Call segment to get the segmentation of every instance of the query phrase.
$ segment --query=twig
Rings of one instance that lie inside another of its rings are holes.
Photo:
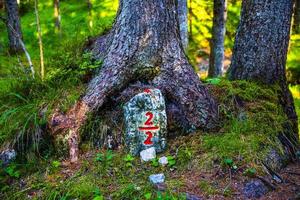
[[[270,188],[273,190],[277,189],[276,188],[276,186],[274,185],[266,179],[263,177],[258,175],[254,176],[259,179],[264,183]]]

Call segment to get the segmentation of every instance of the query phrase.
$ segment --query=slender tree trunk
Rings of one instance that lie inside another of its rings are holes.
[[[5,0],[5,4],[7,15],[7,28],[9,41],[9,45],[11,52],[18,52],[22,50],[22,47],[19,40],[18,35],[22,41],[22,36],[20,20],[19,15],[18,5],[16,0]],[[13,30],[10,27],[9,29],[9,24],[13,27]],[[15,33],[12,31],[14,30],[17,34],[13,34]]]
[[[93,27],[92,14],[92,2],[89,0],[87,0],[88,14],[88,24],[91,29]]]
[[[38,0],[35,0],[35,11],[37,27],[39,43],[40,57],[40,69],[41,79],[43,80],[45,75],[44,62],[43,46],[42,39],[42,34],[41,30],[39,14],[38,7]]]
[[[180,36],[184,49],[187,49],[188,45],[188,13],[187,0],[177,0],[177,7],[178,17],[180,32]]]
[[[55,27],[55,31],[56,33],[60,33],[61,31],[61,22],[60,7],[60,1],[58,0],[54,0],[54,15]]]
[[[232,80],[239,79],[249,80],[262,82],[268,84],[278,83],[281,87],[281,91],[279,91],[279,100],[287,116],[292,123],[292,131],[285,133],[290,143],[294,143],[294,145],[289,145],[291,149],[299,144],[297,117],[292,96],[288,88],[286,81],[285,69],[289,40],[293,6],[293,0],[274,0],[270,1],[260,0],[244,0],[242,5],[241,20],[236,35],[231,66],[228,73],[228,77]]]
[[[175,1],[165,0],[121,0],[116,20],[112,29],[108,35],[100,37],[95,43],[93,49],[94,53],[103,58],[103,63],[100,71],[90,83],[86,93],[82,98],[66,116],[57,114],[52,117],[52,129],[54,133],[60,131],[69,135],[70,157],[72,162],[76,162],[78,158],[78,131],[80,127],[86,119],[87,113],[96,111],[104,105],[110,103],[112,97],[116,95],[132,97],[139,89],[155,87],[161,90],[167,102],[167,106],[168,120],[181,127],[186,132],[194,131],[196,128],[209,129],[216,127],[218,119],[217,105],[208,93],[207,89],[200,81],[198,76],[193,70],[186,57],[181,44],[177,19]],[[140,82],[140,87],[135,86]]]
[[[193,35],[192,30],[193,32],[193,25],[192,21],[193,23],[192,16],[193,18],[192,11],[192,0],[190,0],[189,3],[189,17],[188,15],[189,19],[189,39],[192,40]]]
[[[300,34],[300,0],[295,0],[294,14],[293,29],[294,33],[299,34]]]
[[[209,65],[208,76],[211,77],[217,77],[222,75],[223,64],[224,58],[224,44],[226,28],[227,8],[227,0],[214,0],[213,22],[212,34],[211,47],[210,57],[209,61]]]
[[[14,29],[12,25],[8,23],[6,19],[5,19],[0,16],[0,18],[7,26],[15,36],[18,40],[20,44],[22,49],[24,52],[29,65],[29,68],[31,72],[32,78],[35,78],[35,72],[31,58],[29,52],[28,52],[26,47],[23,41],[20,36]]]

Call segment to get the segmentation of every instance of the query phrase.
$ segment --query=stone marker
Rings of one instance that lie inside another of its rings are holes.
[[[140,152],[140,156],[142,161],[146,161],[146,162],[156,158],[156,152],[154,147],[150,147],[152,148],[149,148]]]
[[[160,90],[156,89],[145,89],[143,93],[138,94],[125,104],[124,109],[124,114],[126,130],[125,135],[125,142],[129,149],[130,153],[134,155],[138,155],[140,151],[147,149],[151,147],[155,147],[156,152],[162,152],[166,147],[167,120],[165,108],[165,103],[164,99]]]
[[[160,173],[162,174],[153,174],[149,176],[149,179],[152,184],[156,184],[163,183],[165,179],[165,178],[164,174]]]

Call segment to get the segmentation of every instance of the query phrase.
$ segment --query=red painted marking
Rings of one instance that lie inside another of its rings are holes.
[[[160,128],[157,126],[152,127],[154,126],[150,127],[139,127],[139,130],[142,131],[154,130],[158,130]]]
[[[145,145],[152,145],[153,143],[151,139],[152,139],[153,135],[153,133],[149,131],[145,133],[145,134],[149,135],[148,136],[144,142]]]
[[[152,121],[154,116],[152,112],[147,112],[146,115],[148,118],[144,124],[149,126],[153,125],[153,122]]]
[[[151,93],[151,90],[149,89],[145,89],[144,92],[147,93]]]

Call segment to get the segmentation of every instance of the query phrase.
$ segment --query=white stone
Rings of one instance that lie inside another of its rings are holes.
[[[153,174],[149,176],[149,179],[152,184],[156,184],[163,183],[165,179],[165,178],[164,174],[160,173],[162,174]]]
[[[162,165],[163,165],[163,166],[168,164],[168,160],[166,156],[162,156],[164,157],[159,158],[158,162]]]
[[[141,160],[146,162],[156,158],[156,151],[154,147],[150,147],[152,148],[149,148],[140,152],[140,154]]]

